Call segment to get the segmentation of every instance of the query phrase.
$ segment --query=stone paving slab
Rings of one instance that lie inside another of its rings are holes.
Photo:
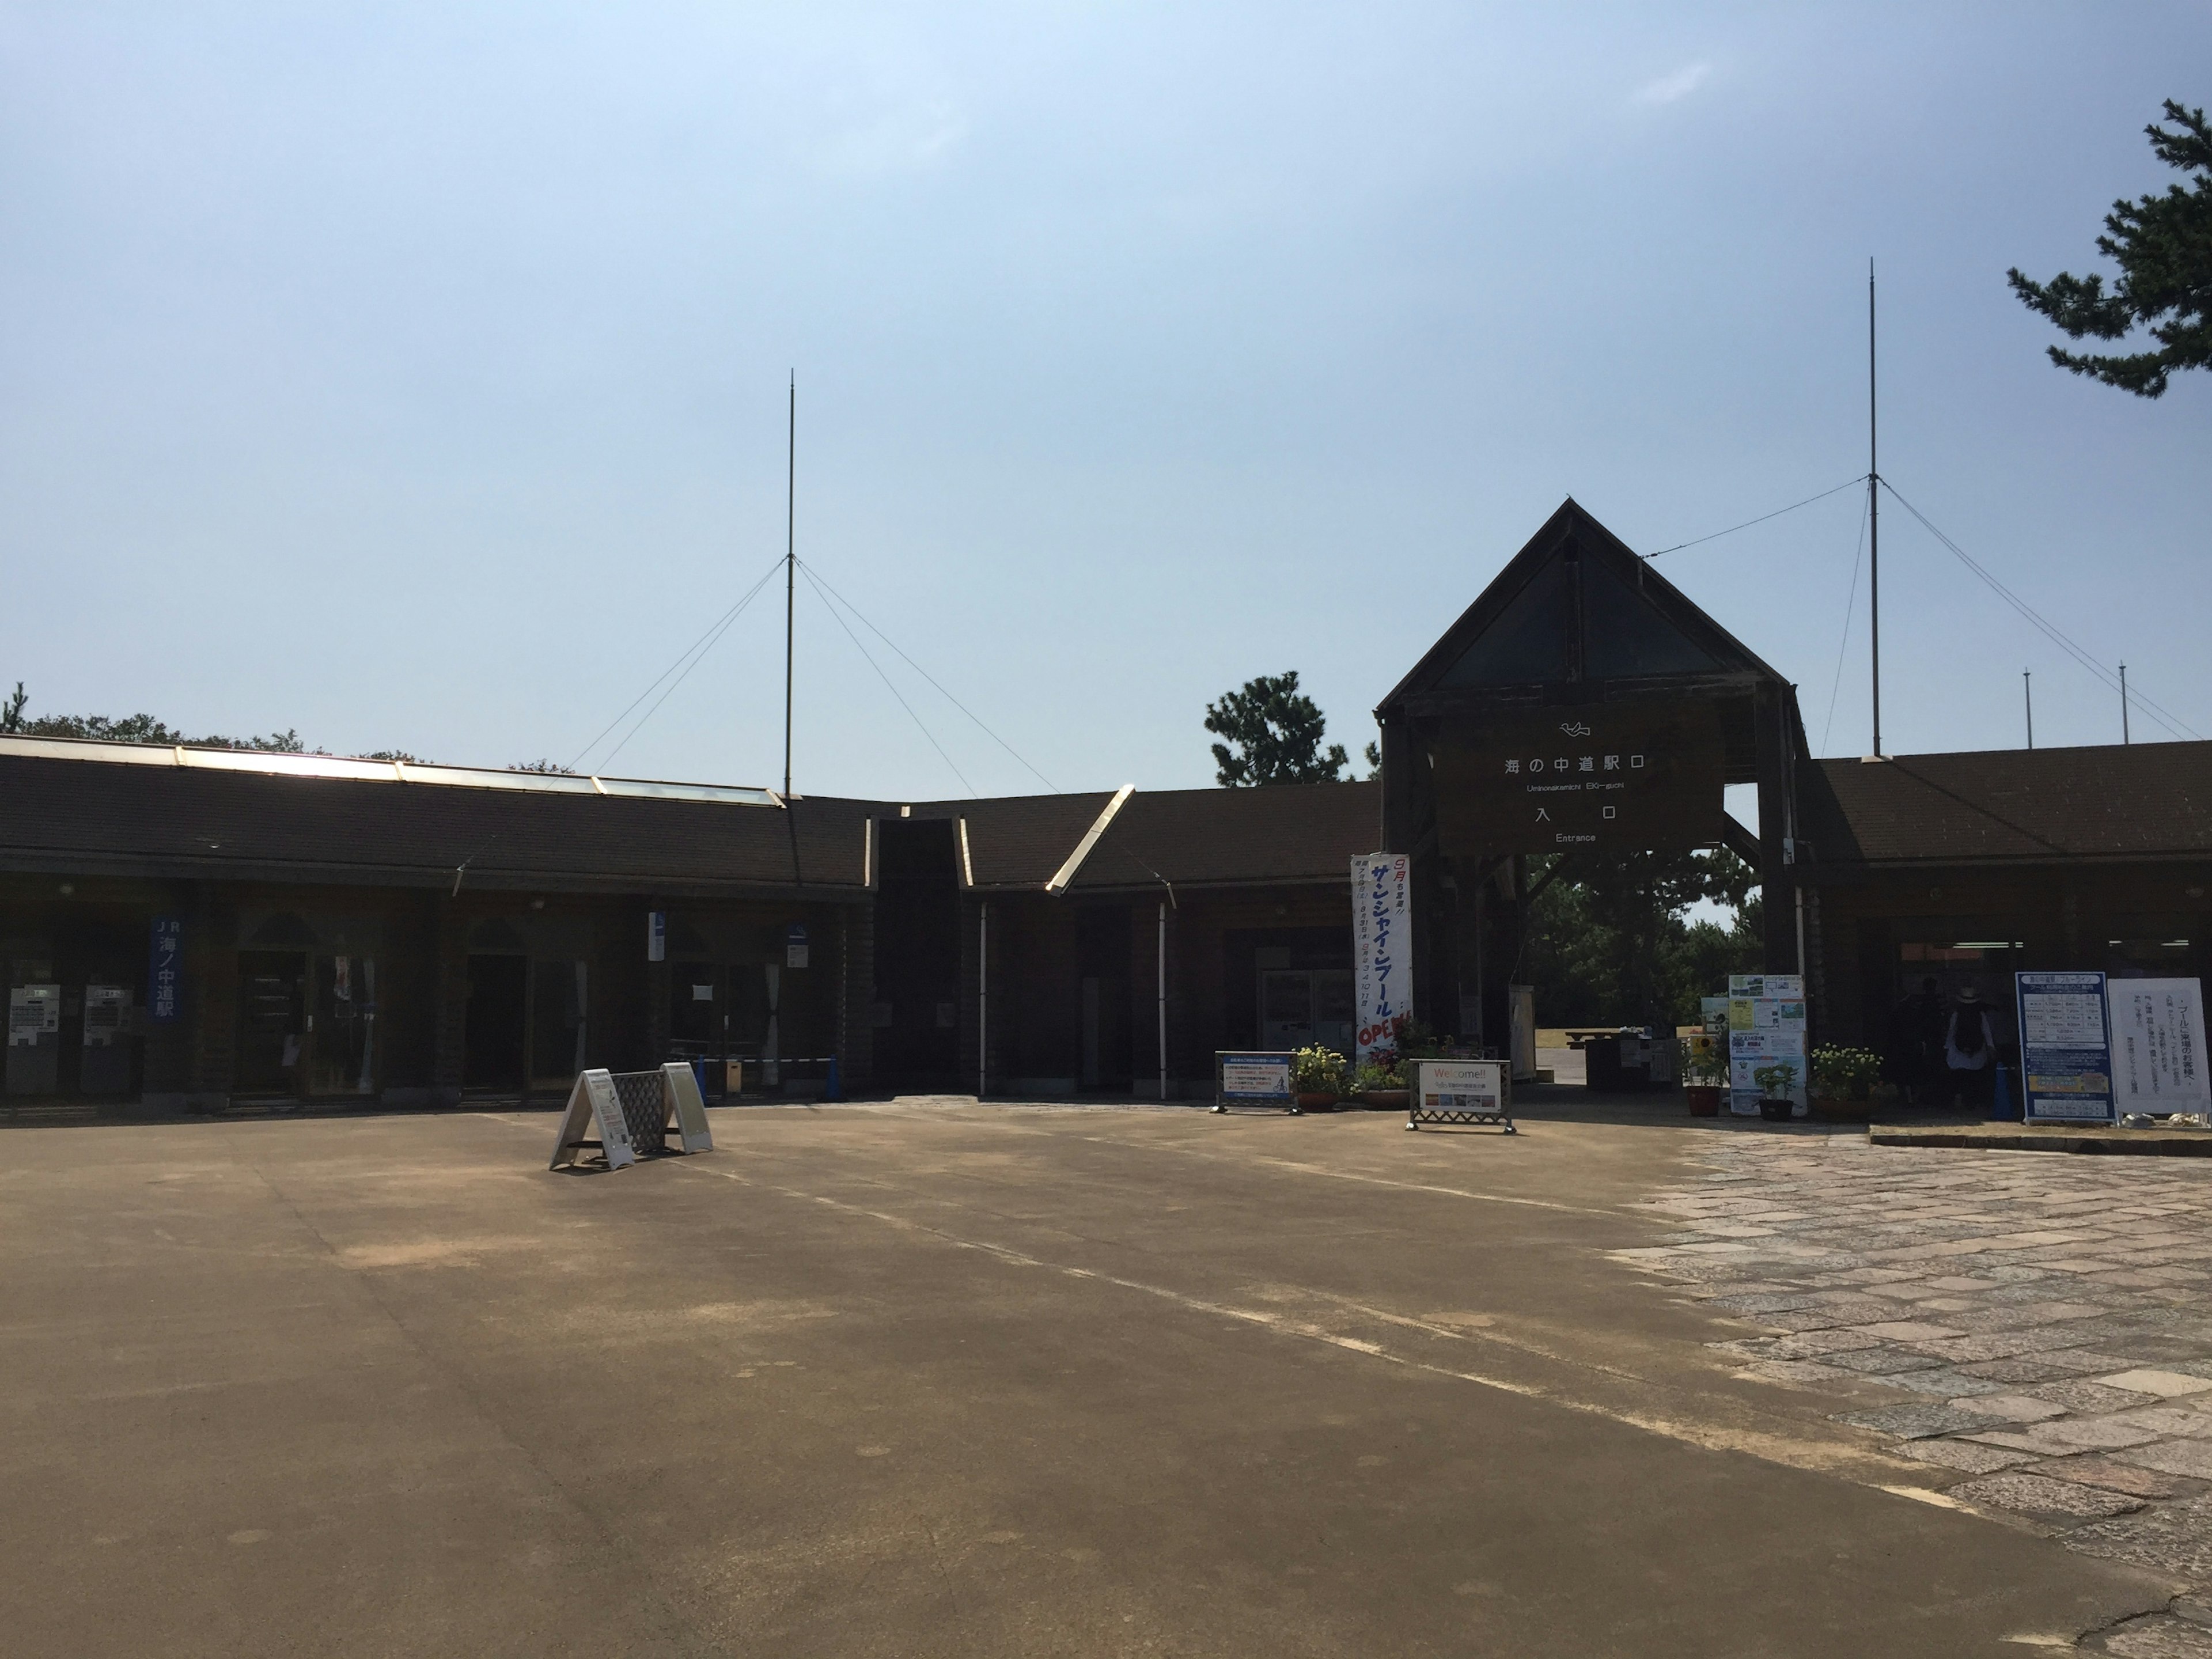
[[[2013,1151],[1880,1144],[1886,1137],[1801,1130],[1717,1137],[1694,1181],[1656,1197],[1650,1207],[1683,1224],[1682,1243],[1635,1250],[1632,1265],[1682,1282],[1691,1295],[1773,1334],[1714,1344],[1753,1376],[1853,1398],[1837,1419],[1891,1438],[1899,1454],[1959,1477],[1945,1492],[1965,1504],[2011,1513],[2086,1553],[2127,1560],[2203,1588],[2212,1583],[2212,1168],[2192,1161],[2030,1158]],[[2212,1630],[2162,1615],[2092,1639],[2087,1645],[2113,1653],[2212,1655]],[[1722,1207],[1748,1235],[1723,1261],[1703,1250]],[[1866,1405],[1868,1387],[1897,1390],[1896,1405]]]

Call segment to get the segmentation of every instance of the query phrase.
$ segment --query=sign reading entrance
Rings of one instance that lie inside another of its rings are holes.
[[[1434,781],[1441,845],[1457,854],[1554,853],[1587,848],[1634,849],[1706,845],[1719,830],[1723,805],[1723,750],[1717,720],[1711,704],[1677,702],[1540,707],[1445,726],[1435,752]]]
[[[2014,974],[2023,1077],[2024,1115],[2027,1121],[2110,1122],[2116,1115],[2104,972],[2021,972]]]

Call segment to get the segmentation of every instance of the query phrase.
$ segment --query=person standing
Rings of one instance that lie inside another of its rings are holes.
[[[1963,1097],[1968,1105],[1986,1110],[1993,1097],[1996,1036],[1990,1011],[1972,987],[1960,992],[1948,1021],[1944,1044],[1944,1059],[1953,1094]]]
[[[1923,1095],[1934,1095],[1945,1081],[1942,1051],[1948,1012],[1934,977],[1924,977],[1918,990],[1902,998],[1893,1010],[1889,1025],[1889,1079],[1903,1088],[1907,1103],[1917,1103]]]

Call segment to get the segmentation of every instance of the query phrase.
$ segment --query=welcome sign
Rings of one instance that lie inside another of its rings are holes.
[[[1707,844],[1718,830],[1723,806],[1723,752],[1717,720],[1710,704],[1597,704],[1534,708],[1483,721],[1448,722],[1433,753],[1440,843],[1451,854],[1557,853],[1587,848],[1641,849]]]

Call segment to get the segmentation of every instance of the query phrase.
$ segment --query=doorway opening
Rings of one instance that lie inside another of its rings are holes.
[[[467,1007],[465,1026],[463,1087],[484,1090],[520,1091],[525,1084],[525,1029],[527,1007],[528,961],[521,955],[471,954],[468,958]]]

